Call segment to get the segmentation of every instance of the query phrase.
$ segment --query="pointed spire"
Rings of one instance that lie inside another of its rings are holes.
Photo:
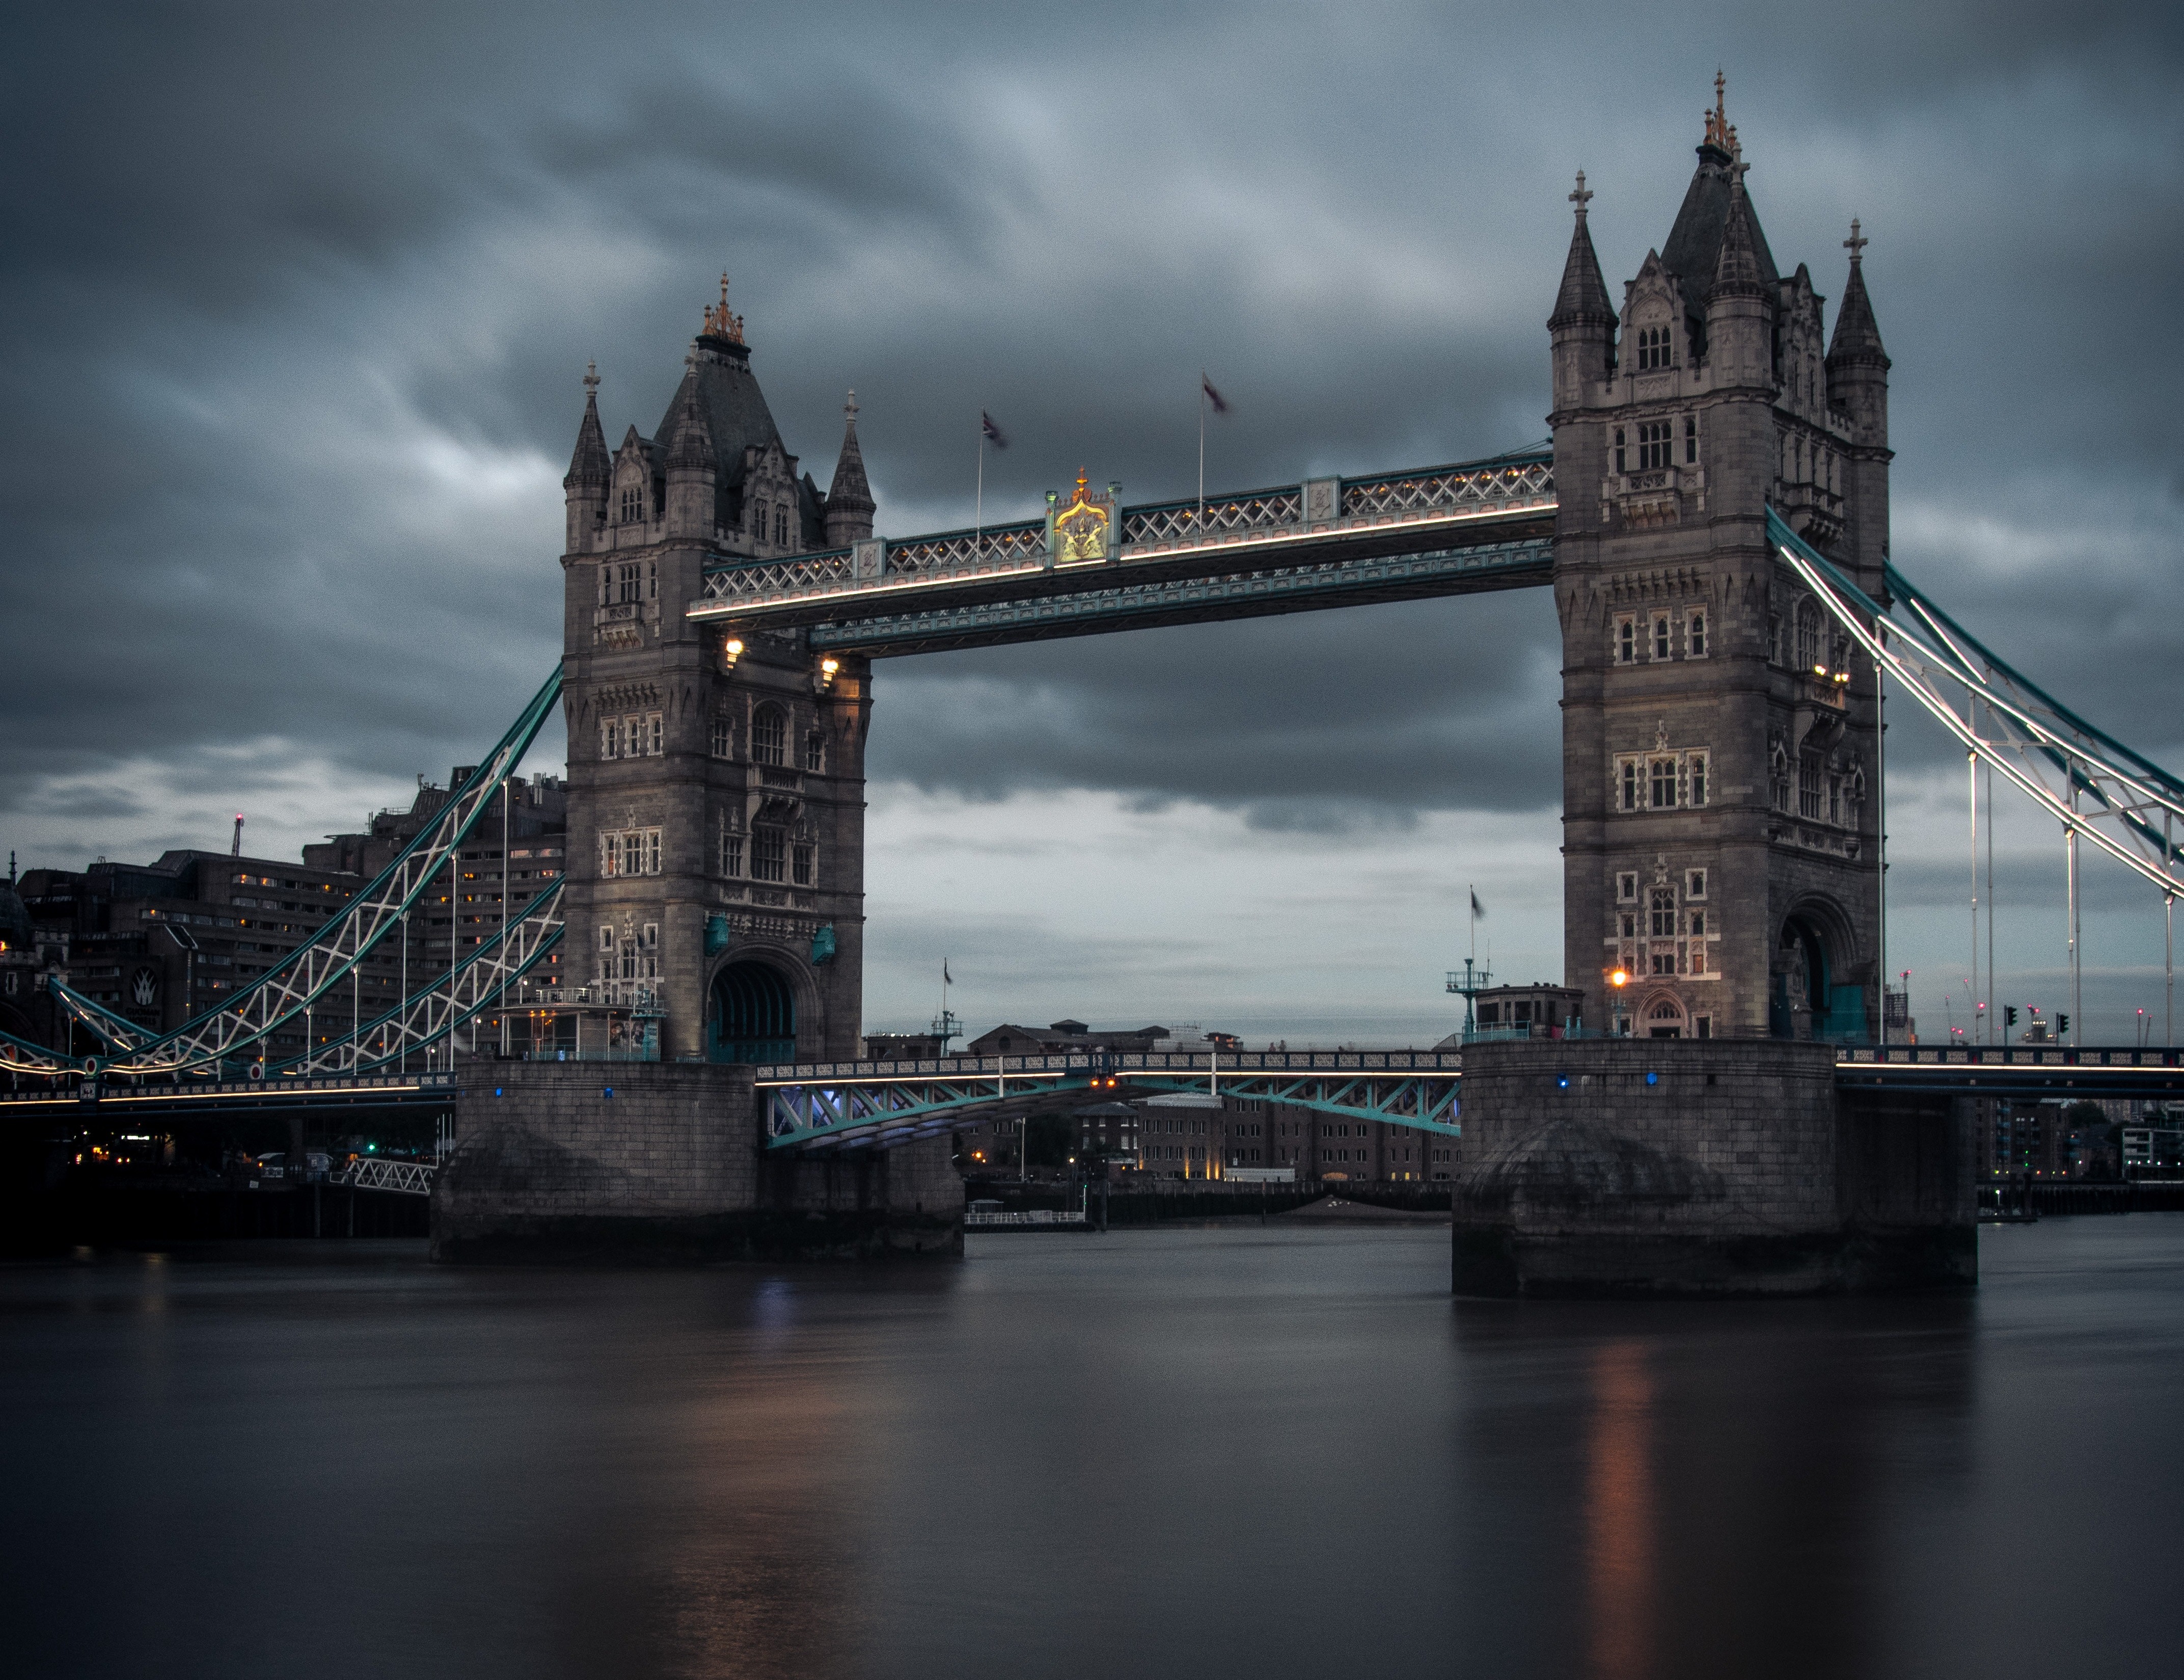
[[[596,405],[596,394],[600,382],[594,362],[588,363],[583,382],[586,391],[586,407],[569,472],[564,481],[565,490],[582,487],[604,487],[611,477],[611,464]]]
[[[845,433],[825,504],[824,513],[827,541],[834,547],[871,537],[875,509],[864,466],[856,430],[857,405],[852,389],[844,404]]]
[[[1586,324],[1614,325],[1618,316],[1604,281],[1587,226],[1587,204],[1595,194],[1586,187],[1584,172],[1578,171],[1575,189],[1568,196],[1575,207],[1574,232],[1556,305],[1548,324],[1551,330]]]
[[[1730,203],[1713,278],[1710,298],[1768,296],[1769,289],[1758,255],[1744,186],[1744,172],[1750,167],[1739,159],[1734,165]]]
[[[1830,365],[1856,360],[1876,360],[1884,366],[1888,364],[1862,273],[1862,251],[1869,241],[1862,236],[1858,220],[1852,219],[1850,237],[1842,243],[1851,254],[1849,276],[1827,358]]]

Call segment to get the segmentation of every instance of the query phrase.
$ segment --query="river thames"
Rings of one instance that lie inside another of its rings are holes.
[[[2184,1549],[2184,1215],[2145,1214],[1982,1230],[1983,1287],[1966,1298],[1680,1305],[1451,1302],[1446,1228],[1234,1228],[974,1236],[964,1263],[900,1268],[581,1272],[436,1269],[418,1244],[270,1245],[95,1257],[0,1267],[0,1398],[10,1462],[1,1587],[11,1676],[1279,1676],[2130,1675],[2176,1672],[2176,1592]]]

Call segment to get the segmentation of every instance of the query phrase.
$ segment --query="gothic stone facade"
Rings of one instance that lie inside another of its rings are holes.
[[[1807,598],[1765,540],[1769,505],[1877,598],[1888,539],[1887,366],[1863,282],[1854,225],[1850,273],[1832,346],[1823,349],[1823,304],[1805,267],[1779,274],[1745,188],[1737,141],[1716,107],[1684,204],[1663,250],[1648,253],[1618,310],[1610,302],[1586,226],[1583,176],[1568,260],[1552,320],[1554,458],[1559,502],[1555,594],[1564,641],[1565,974],[1585,996],[1585,1020],[1642,1036],[1868,1037],[1878,1030],[1880,750],[1874,669]]]
[[[631,427],[610,455],[591,388],[566,489],[565,685],[570,762],[566,976],[623,996],[649,991],[665,1011],[660,1049],[664,1060],[744,1061],[856,1055],[861,1030],[865,743],[871,703],[868,661],[815,660],[800,634],[699,628],[684,617],[710,560],[788,555],[869,537],[873,509],[855,437],[854,403],[832,488],[824,496],[785,449],[751,369],[741,319],[729,313],[724,294],[687,355],[685,373],[654,437]]]

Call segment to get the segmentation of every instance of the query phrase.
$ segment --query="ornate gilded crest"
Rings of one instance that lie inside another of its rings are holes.
[[[1072,500],[1064,505],[1056,493],[1049,492],[1048,552],[1050,566],[1063,566],[1101,562],[1114,557],[1118,551],[1117,516],[1120,484],[1111,483],[1103,495],[1089,492],[1087,475],[1080,470]]]

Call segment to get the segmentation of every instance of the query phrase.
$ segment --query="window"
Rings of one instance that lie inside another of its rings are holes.
[[[1650,929],[1652,936],[1658,938],[1673,937],[1675,933],[1675,896],[1673,888],[1654,888],[1650,894]]]
[[[1702,940],[1694,939],[1689,946],[1688,972],[1694,975],[1701,975],[1707,972],[1706,946]]]
[[[1707,872],[1703,869],[1696,869],[1687,872],[1685,895],[1690,899],[1703,899],[1707,895]]]
[[[663,714],[659,712],[648,713],[645,719],[646,738],[646,751],[652,756],[660,756],[664,751],[664,734]]]
[[[1620,901],[1635,901],[1637,896],[1638,886],[1638,877],[1635,872],[1626,872],[1617,874],[1617,896]]]
[[[655,827],[602,832],[599,835],[599,874],[602,879],[661,873],[661,830]]]
[[[1688,804],[1694,807],[1706,805],[1708,795],[1708,758],[1705,753],[1693,753],[1688,756]]]
[[[1650,761],[1651,803],[1654,809],[1672,808],[1676,803],[1676,761],[1672,757],[1658,757]]]
[[[805,741],[802,767],[808,772],[821,772],[824,767],[824,736],[816,730],[807,734]]]
[[[1691,935],[1695,938],[1703,938],[1706,934],[1706,913],[1704,909],[1694,909],[1689,913],[1688,926]]]
[[[1840,778],[1830,778],[1828,784],[1827,819],[1830,823],[1840,824],[1842,819],[1843,785]]]
[[[1673,366],[1671,327],[1664,325],[1641,328],[1638,336],[1638,369],[1641,371]]]
[[[752,508],[752,533],[755,541],[762,542],[766,540],[769,526],[770,505],[763,501],[755,501]]]
[[[739,877],[744,872],[744,836],[728,829],[724,823],[720,840],[719,871],[723,876]]]
[[[786,547],[789,541],[788,509],[784,506],[777,506],[774,512],[774,542],[777,546]]]
[[[814,884],[814,847],[808,842],[797,842],[791,849],[791,878],[794,885],[808,887]]]
[[[786,719],[780,709],[769,705],[760,707],[754,717],[752,732],[752,756],[760,765],[780,766],[784,763]]]
[[[1697,449],[1697,430],[1696,415],[1686,415],[1684,421],[1685,460],[1686,464],[1696,464]]]
[[[1652,658],[1657,661],[1664,661],[1672,657],[1672,640],[1669,618],[1663,614],[1654,617],[1652,627]]]
[[[1802,817],[1815,820],[1820,819],[1823,814],[1823,766],[1818,754],[1806,753],[1800,756],[1798,774],[1798,810]]]
[[[602,719],[599,755],[602,759],[612,759],[621,756],[621,725],[618,718]]]
[[[640,600],[642,594],[641,570],[636,564],[627,564],[619,567],[616,583],[619,600],[621,604],[635,604]]]
[[[1639,457],[1639,471],[1644,472],[1664,469],[1670,465],[1670,427],[1668,421],[1642,423],[1638,427]]]
[[[1635,663],[1636,645],[1635,620],[1626,616],[1618,621],[1617,633],[1617,659],[1619,663]]]
[[[1650,961],[1651,973],[1655,975],[1673,975],[1675,972],[1676,963],[1674,953],[1658,952],[1652,955]]]
[[[599,950],[603,952],[611,952],[616,947],[616,941],[615,929],[611,923],[599,925]]]
[[[1621,790],[1621,808],[1625,811],[1634,811],[1639,808],[1639,767],[1637,760],[1625,761],[1622,767]]]
[[[783,879],[785,870],[785,834],[777,828],[758,827],[753,830],[751,850],[751,876],[757,880],[778,883]]]
[[[620,498],[620,523],[632,523],[640,522],[644,515],[644,499],[642,490],[633,486],[623,488]]]
[[[1618,475],[1625,472],[1625,433],[1624,428],[1618,427],[1613,429],[1613,470]]]
[[[1776,810],[1787,813],[1791,808],[1791,781],[1786,754],[1778,742],[1770,757],[1770,802]]]
[[[642,969],[638,978],[657,979],[659,970],[659,926],[655,924],[646,924],[641,929],[638,947]]]
[[[1686,652],[1690,657],[1703,657],[1706,652],[1706,614],[1701,611],[1691,612],[1687,622]]]
[[[1768,642],[1768,656],[1772,661],[1779,665],[1786,662],[1786,649],[1783,619],[1778,615],[1770,615],[1769,621]]]
[[[1817,673],[1821,669],[1819,613],[1809,600],[1799,602],[1796,611],[1796,661],[1801,672]]]
[[[710,751],[712,756],[726,759],[733,756],[733,723],[725,714],[715,716],[711,721],[710,733]]]

